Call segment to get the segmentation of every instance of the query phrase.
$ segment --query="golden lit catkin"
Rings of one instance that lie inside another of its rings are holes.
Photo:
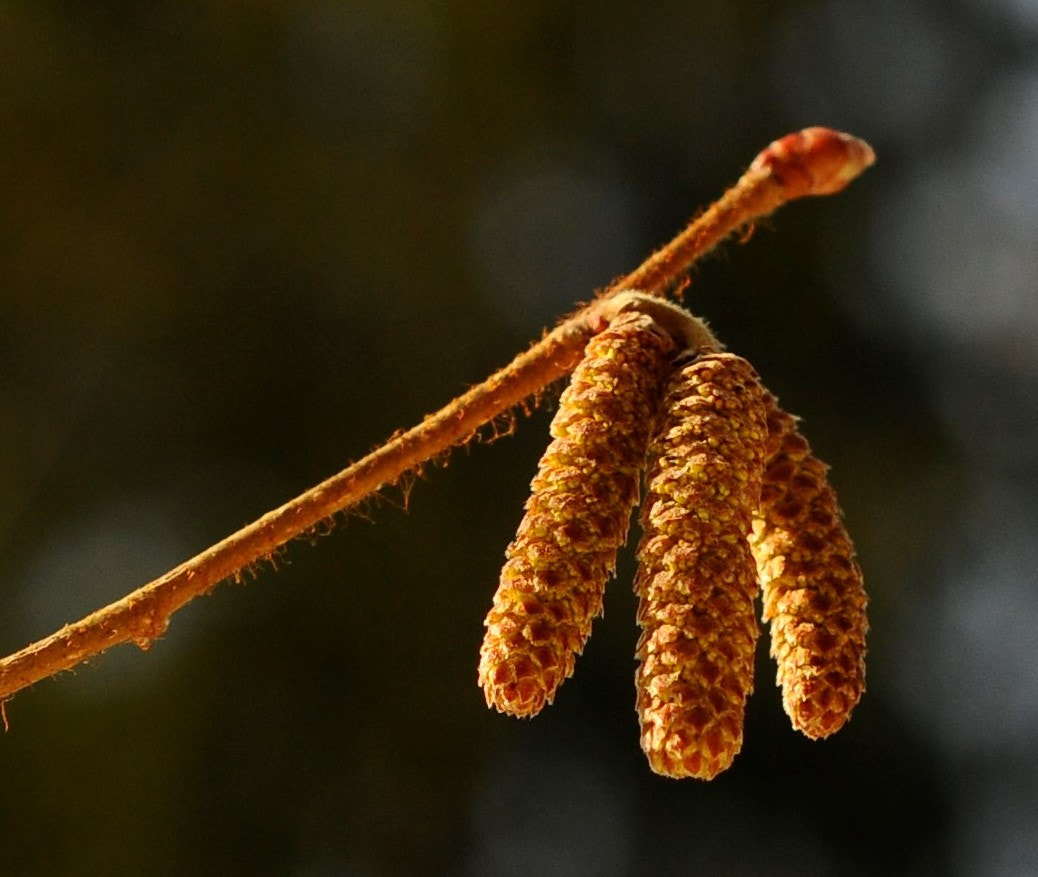
[[[813,739],[823,738],[835,732],[846,722],[865,689],[865,637],[868,629],[863,578],[833,490],[826,479],[827,466],[812,454],[809,444],[797,430],[795,418],[780,409],[775,398],[767,396],[769,433],[769,461],[765,471],[760,504],[751,540],[763,593],[763,619],[770,622],[771,652],[778,665],[777,681],[782,687],[784,706],[794,727]]]
[[[572,674],[576,655],[582,652],[594,617],[601,613],[605,582],[615,569],[617,549],[626,541],[631,510],[637,499],[649,432],[675,343],[645,314],[623,313],[587,344],[584,357],[563,393],[550,428],[553,440],[543,455],[517,536],[509,547],[493,605],[487,617],[478,676],[489,706],[518,717],[533,716],[552,700],[559,685]]]
[[[752,365],[736,355],[716,352],[679,365],[670,380],[650,445],[646,495],[640,516],[644,533],[638,549],[639,566],[634,587],[640,599],[638,618],[642,631],[637,648],[636,688],[642,747],[654,772],[668,776],[710,779],[728,767],[741,747],[745,701],[752,690],[755,646],[758,634],[754,601],[757,591],[756,569],[747,539],[759,497],[767,434],[764,394]]]

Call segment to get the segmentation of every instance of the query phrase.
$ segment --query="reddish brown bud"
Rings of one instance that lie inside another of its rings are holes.
[[[741,747],[745,701],[752,690],[755,645],[758,634],[754,602],[757,591],[756,570],[747,539],[759,499],[767,429],[762,387],[751,365],[733,354],[709,354],[679,366],[670,380],[650,447],[646,496],[641,515],[644,534],[638,549],[639,567],[634,587],[640,598],[638,619],[643,631],[637,647],[636,687],[642,746],[654,771],[667,776],[709,779],[728,767]]]
[[[770,622],[771,652],[778,665],[777,680],[782,689],[784,706],[795,728],[815,739],[834,733],[846,722],[865,689],[865,637],[868,628],[863,578],[833,490],[826,479],[827,466],[812,454],[809,444],[797,430],[795,418],[780,409],[775,398],[767,396],[770,453],[751,542],[759,572],[763,596],[763,619]]]
[[[552,700],[559,685],[572,673],[576,656],[583,650],[594,617],[601,613],[605,582],[615,569],[617,549],[626,541],[631,510],[637,500],[648,435],[675,342],[645,314],[625,313],[589,342],[585,353],[561,399],[550,429],[553,439],[542,458],[516,539],[509,547],[493,605],[487,617],[478,675],[489,705],[515,716],[533,716]]]
[[[838,192],[875,162],[875,154],[868,144],[853,136],[822,127],[812,127],[786,136],[773,142],[758,155],[751,166],[751,170],[766,169],[777,179],[789,199],[808,195],[826,195]]]

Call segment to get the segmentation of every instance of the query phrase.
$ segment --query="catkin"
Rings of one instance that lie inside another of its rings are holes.
[[[552,700],[559,685],[572,674],[576,655],[580,654],[590,633],[592,619],[601,613],[605,581],[615,570],[617,548],[626,541],[632,507],[638,496],[648,434],[675,343],[646,314],[622,314],[587,344],[584,357],[561,396],[550,430],[553,439],[540,462],[517,536],[506,551],[506,561],[485,627],[478,674],[488,705],[515,716],[533,716]]]
[[[742,745],[744,704],[753,687],[754,652],[758,633],[754,602],[757,591],[756,570],[747,539],[759,498],[767,432],[764,392],[752,365],[736,355],[708,354],[678,367],[669,382],[649,451],[646,497],[640,514],[644,534],[639,546],[635,589],[640,599],[638,618],[642,631],[637,648],[638,668],[635,676],[642,745],[653,771],[668,776],[710,779],[728,767]]]
[[[827,466],[813,455],[809,444],[796,428],[796,419],[779,408],[776,399],[768,395],[769,461],[765,471],[759,511],[754,522],[751,544],[756,560],[763,594],[763,620],[770,622],[771,652],[778,665],[777,682],[782,688],[784,707],[794,727],[815,740],[837,731],[847,720],[865,689],[865,637],[868,628],[863,578],[833,490],[826,479]]]

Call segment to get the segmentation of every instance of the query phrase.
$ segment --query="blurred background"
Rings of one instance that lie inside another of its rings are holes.
[[[7,653],[121,596],[339,469],[505,363],[562,315],[666,241],[776,137],[814,123],[845,129],[872,142],[880,161],[839,197],[796,202],[699,266],[685,300],[758,369],[830,464],[871,594],[869,690],[848,727],[818,744],[789,729],[763,643],[743,750],[732,769],[710,784],[652,776],[640,752],[633,696],[635,626],[629,549],[577,672],[542,716],[524,723],[487,712],[475,676],[483,619],[546,435],[550,403],[498,443],[473,445],[425,474],[406,502],[394,491],[241,585],[227,584],[183,610],[148,654],[128,645],[14,697],[0,742],[0,848],[6,874],[563,875],[1032,875],[1038,872],[1038,542],[1038,4],[1032,0],[802,0],[615,3],[262,0],[253,3],[5,1],[0,8],[0,652]]]

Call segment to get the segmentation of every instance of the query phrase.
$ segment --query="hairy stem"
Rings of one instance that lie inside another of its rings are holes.
[[[596,301],[574,314],[506,366],[409,430],[395,436],[367,456],[139,589],[9,656],[0,661],[0,704],[19,690],[75,666],[117,644],[132,641],[145,648],[165,631],[170,615],[187,603],[271,556],[276,549],[340,511],[349,508],[428,461],[467,441],[481,428],[575,368],[589,339],[612,318],[605,302],[628,289],[663,297],[696,260],[733,232],[794,198],[837,191],[873,162],[872,150],[860,140],[819,127],[787,136],[765,149],[735,186],[676,237],[633,272],[611,284]]]

